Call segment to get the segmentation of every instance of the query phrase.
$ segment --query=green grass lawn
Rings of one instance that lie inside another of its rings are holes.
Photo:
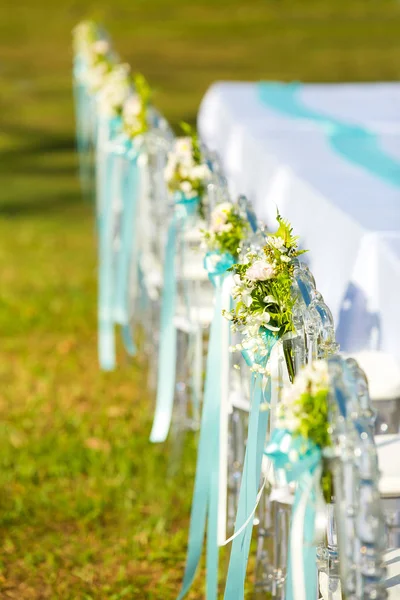
[[[96,354],[96,249],[92,206],[81,201],[77,179],[70,79],[70,30],[80,18],[92,15],[103,20],[123,57],[154,84],[156,104],[175,125],[180,119],[194,121],[199,100],[214,79],[291,79],[320,81],[397,79],[400,75],[400,2],[385,0],[229,0],[156,0],[76,1],[24,0],[17,2],[3,0],[0,9],[0,498],[0,597],[19,599],[175,599],[183,572],[194,467],[194,439],[190,437],[179,470],[171,476],[170,445],[153,446],[148,443],[153,399],[146,391],[146,367],[140,359],[131,364],[122,355],[116,373],[100,374]],[[190,599],[202,599],[202,583],[198,580]]]

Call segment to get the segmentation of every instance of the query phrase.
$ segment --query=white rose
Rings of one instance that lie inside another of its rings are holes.
[[[124,117],[127,121],[131,118],[136,118],[140,114],[142,107],[140,99],[137,94],[131,94],[126,100],[123,109]]]
[[[108,41],[106,40],[97,40],[97,41],[93,43],[93,51],[97,54],[103,55],[107,54],[110,50],[110,45]]]
[[[183,181],[182,183],[181,181],[180,187],[183,193],[188,194],[192,193],[193,191],[193,189],[191,183],[188,181]]]
[[[217,205],[215,210],[218,210],[218,212],[227,213],[229,214],[232,210],[233,208],[233,204],[229,202],[224,202]]]
[[[249,280],[254,281],[264,281],[272,278],[275,274],[275,270],[271,264],[263,260],[256,260],[252,266],[248,268],[246,272],[246,276]]]

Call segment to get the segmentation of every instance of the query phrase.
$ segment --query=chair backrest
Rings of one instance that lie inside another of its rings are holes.
[[[355,361],[336,356],[329,359],[329,369],[331,385],[330,401],[331,405],[332,443],[336,452],[331,464],[334,476],[334,507],[342,591],[347,600],[383,600],[388,596],[384,584],[385,570],[383,559],[386,545],[384,514],[379,492],[379,474],[376,448],[373,433],[374,414],[370,403],[364,374]]]

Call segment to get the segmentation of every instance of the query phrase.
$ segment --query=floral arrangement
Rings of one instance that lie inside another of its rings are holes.
[[[123,128],[125,133],[131,138],[142,135],[148,131],[149,125],[148,113],[151,99],[151,90],[149,85],[143,75],[137,74],[134,78],[134,90],[125,101],[122,110]]]
[[[211,172],[203,158],[198,137],[197,135],[187,123],[181,123],[183,131],[188,135],[185,137],[180,137],[175,140],[174,148],[169,154],[167,164],[165,170],[165,179],[171,194],[179,194],[189,199],[195,198],[199,198],[199,215],[204,218],[204,194],[207,183],[211,177]]]
[[[133,83],[129,65],[125,64],[116,64],[105,76],[97,97],[99,112],[108,117],[118,117],[122,116],[123,107],[133,92]]]
[[[217,205],[211,213],[210,226],[208,230],[202,230],[203,245],[208,251],[212,252],[229,253],[237,260],[241,245],[249,230],[248,220],[243,218],[237,206],[229,202],[224,202]]]
[[[329,421],[329,375],[327,362],[323,360],[318,360],[304,367],[297,375],[292,385],[285,388],[283,394],[282,401],[278,409],[278,427],[289,431],[294,434],[312,442],[322,450],[332,446]],[[331,474],[325,463],[321,482],[324,495],[327,501],[331,502],[332,482]]]
[[[295,300],[291,292],[294,268],[291,261],[304,252],[298,249],[298,237],[293,236],[291,226],[278,213],[277,218],[279,226],[276,233],[268,235],[261,255],[248,251],[243,264],[235,264],[232,268],[234,275],[234,287],[232,291],[233,297],[236,301],[236,307],[230,312],[224,315],[232,321],[234,331],[241,331],[248,337],[257,337],[261,327],[276,333],[279,337],[288,332],[294,330],[292,312]]]
[[[77,54],[81,56],[85,63],[86,68],[83,77],[89,89],[93,93],[97,93],[105,83],[107,77],[113,69],[115,65],[115,57],[112,50],[110,42],[106,39],[101,37],[97,24],[91,21],[84,21],[77,26],[73,31],[74,41],[74,47]]]

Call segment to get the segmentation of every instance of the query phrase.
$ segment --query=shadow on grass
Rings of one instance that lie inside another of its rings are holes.
[[[32,216],[45,213],[45,214],[61,212],[66,209],[78,206],[84,202],[80,193],[69,192],[67,193],[56,193],[50,197],[41,195],[30,195],[28,199],[24,200],[10,201],[0,202],[0,217],[13,218]]]

